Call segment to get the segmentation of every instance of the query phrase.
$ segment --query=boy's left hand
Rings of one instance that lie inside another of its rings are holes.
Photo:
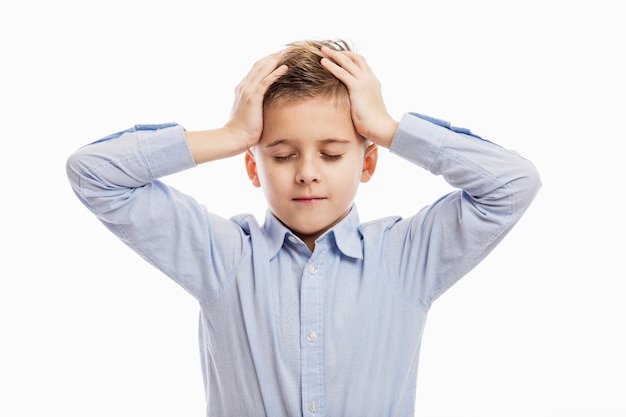
[[[323,46],[320,50],[331,59],[322,58],[321,63],[325,68],[346,85],[350,94],[351,115],[355,128],[360,135],[388,149],[396,131],[398,124],[389,114],[386,109],[382,95],[380,82],[362,56],[350,51],[339,51]]]

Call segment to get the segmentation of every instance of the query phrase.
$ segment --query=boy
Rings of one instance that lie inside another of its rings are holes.
[[[379,83],[364,59],[340,41],[303,41],[257,62],[238,87],[230,119],[221,129],[188,132],[178,125],[139,126],[110,136],[81,149],[68,159],[68,175],[78,197],[109,229],[144,258],[184,287],[201,304],[200,337],[202,366],[207,398],[207,416],[287,416],[413,416],[418,358],[425,318],[433,301],[484,258],[520,218],[541,186],[538,174],[530,162],[465,130],[416,114],[405,114],[398,123],[386,111]],[[359,183],[368,181],[375,172],[379,145],[444,178],[459,191],[448,194],[408,219],[393,217],[360,224],[353,202]],[[263,227],[249,214],[224,219],[205,210],[191,198],[159,182],[158,178],[202,163],[243,153],[251,184],[262,188],[269,206]]]

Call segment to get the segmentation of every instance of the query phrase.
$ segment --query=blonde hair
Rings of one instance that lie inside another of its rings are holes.
[[[263,104],[264,108],[274,105],[281,105],[300,101],[312,98],[325,98],[337,105],[349,105],[349,94],[346,86],[321,65],[320,61],[322,57],[326,57],[319,48],[324,45],[339,51],[351,51],[352,49],[345,40],[339,39],[335,40],[325,40],[321,41],[307,40],[289,43],[279,65],[287,64],[288,68],[287,72],[276,80],[266,91]]]

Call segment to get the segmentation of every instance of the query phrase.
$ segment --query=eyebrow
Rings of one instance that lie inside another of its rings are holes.
[[[316,141],[317,143],[326,144],[332,144],[336,143],[341,144],[346,144],[350,142],[350,141],[345,139],[331,138],[326,138],[328,139],[324,139]],[[269,148],[284,144],[289,144],[294,141],[290,139],[279,139],[266,145],[266,148]]]

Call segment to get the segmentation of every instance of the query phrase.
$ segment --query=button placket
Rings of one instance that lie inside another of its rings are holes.
[[[315,413],[322,414],[324,395],[323,356],[321,339],[323,332],[322,324],[323,320],[323,280],[320,276],[320,265],[312,259],[305,265],[301,285],[301,332],[302,342],[301,346],[302,376],[302,401],[303,411],[310,416]],[[321,253],[317,253],[314,258],[318,259]]]

